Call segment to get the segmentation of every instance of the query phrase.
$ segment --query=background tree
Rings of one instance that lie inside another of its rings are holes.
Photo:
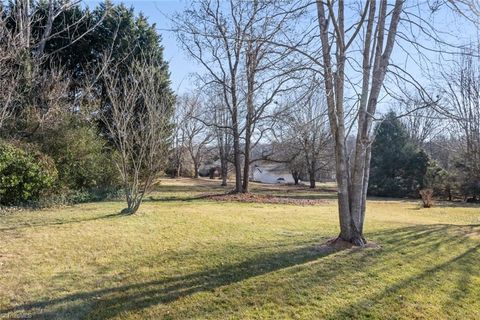
[[[376,130],[377,132],[372,148],[372,153],[368,194],[376,196],[401,197],[418,197],[418,191],[424,187],[424,180],[429,164],[429,157],[425,152],[415,146],[414,142],[408,135],[406,128],[393,112],[390,112]]]
[[[193,2],[191,7],[175,17],[174,25],[179,41],[186,52],[204,67],[208,74],[201,77],[205,84],[215,84],[220,89],[226,109],[230,117],[229,122],[233,143],[233,154],[235,173],[235,192],[248,192],[249,173],[251,161],[251,151],[263,138],[271,124],[263,126],[259,123],[276,119],[270,113],[275,106],[274,99],[291,88],[293,82],[289,81],[295,75],[288,60],[291,49],[274,45],[275,39],[290,27],[289,22],[293,11],[285,10],[285,6],[290,4],[274,1],[230,1],[226,2],[201,0]]]
[[[455,149],[457,156],[455,160],[457,169],[461,172],[461,185],[462,193],[466,196],[472,197],[473,200],[480,199],[480,63],[478,63],[478,48],[473,48],[465,52],[450,71],[444,72],[443,77],[442,91],[443,97],[439,111],[449,119],[451,133],[456,139]]]
[[[180,130],[184,146],[188,153],[192,161],[193,167],[193,178],[199,178],[199,169],[206,156],[209,143],[212,141],[212,136],[203,119],[205,116],[205,110],[199,96],[185,95],[179,99],[177,106],[181,120],[180,124]]]
[[[304,93],[293,95],[293,99],[286,103],[291,104],[283,114],[283,120],[280,125],[280,130],[285,131],[283,145],[284,147],[288,144],[287,152],[292,155],[289,162],[297,175],[304,170],[308,175],[310,188],[315,188],[316,184],[316,179],[319,172],[327,168],[331,161],[332,156],[330,152],[332,147],[332,143],[325,100],[321,96],[321,92],[315,91],[315,86],[311,84]],[[317,82],[311,81],[314,85]],[[302,165],[298,165],[301,160]]]
[[[229,164],[233,162],[232,152],[233,144],[232,146],[233,141],[231,127],[231,119],[228,108],[224,100],[224,96],[221,94],[222,88],[213,84],[212,84],[206,89],[205,100],[205,105],[206,109],[205,120],[209,130],[214,138],[214,143],[216,147],[220,164],[221,186],[227,186],[227,182],[229,169]]]

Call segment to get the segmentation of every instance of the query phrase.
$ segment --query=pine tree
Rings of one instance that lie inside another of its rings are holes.
[[[427,171],[429,160],[428,155],[422,150],[415,147],[413,141],[411,141],[405,127],[397,117],[394,112],[390,112],[382,123],[377,128],[377,135],[374,143],[372,147],[371,172],[369,187],[368,191],[369,195],[395,197],[414,197],[418,196],[418,191],[423,187],[424,181],[424,177]]]

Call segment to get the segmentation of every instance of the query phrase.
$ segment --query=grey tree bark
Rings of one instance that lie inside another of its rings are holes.
[[[327,101],[330,126],[335,142],[335,152],[340,228],[339,238],[362,247],[366,242],[363,232],[366,204],[366,191],[368,186],[369,168],[372,139],[371,135],[373,119],[389,62],[394,45],[403,4],[404,0],[396,0],[390,15],[390,26],[386,28],[387,18],[387,0],[381,0],[377,9],[377,1],[367,1],[355,31],[347,42],[344,23],[345,19],[345,4],[343,0],[339,0],[336,6],[330,1],[317,1],[317,11],[322,47],[324,87]],[[362,66],[362,87],[359,99],[359,108],[357,122],[357,136],[353,158],[349,166],[345,142],[346,133],[344,101],[345,75],[345,65],[348,52],[347,50],[359,33],[361,28],[365,28],[362,53],[363,57]],[[329,33],[332,28],[333,44]]]

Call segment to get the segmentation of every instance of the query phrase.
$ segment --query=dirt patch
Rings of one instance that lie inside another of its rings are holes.
[[[253,203],[276,204],[289,204],[307,206],[323,204],[327,203],[327,201],[318,199],[304,199],[298,198],[278,197],[270,195],[266,195],[258,194],[246,193],[248,194],[232,194],[210,195],[205,197],[212,200],[221,201],[231,201]]]

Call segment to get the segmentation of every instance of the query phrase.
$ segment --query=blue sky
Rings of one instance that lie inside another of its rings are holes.
[[[203,73],[203,69],[179,47],[174,34],[170,31],[171,23],[169,20],[175,12],[180,12],[189,4],[189,0],[122,0],[112,0],[116,3],[122,2],[128,6],[132,6],[137,13],[142,12],[148,18],[151,23],[155,23],[159,32],[162,36],[163,40],[164,52],[165,59],[169,62],[172,82],[172,89],[178,92],[183,92],[193,87],[191,74],[195,72]],[[457,21],[458,17],[447,11],[437,16],[434,23],[446,31],[450,31],[460,38],[466,38],[460,42],[468,41],[468,38],[479,38],[478,30],[472,29],[471,25],[466,25]],[[423,78],[424,74],[427,70],[425,65],[416,65],[415,58],[409,58],[410,72],[418,79]],[[407,45],[407,47],[396,49],[392,57],[396,60],[401,60],[415,51],[411,46]],[[83,2],[91,7],[95,6],[102,0],[84,0]],[[426,56],[435,60],[434,56],[427,52]],[[430,42],[426,39],[426,43]]]

